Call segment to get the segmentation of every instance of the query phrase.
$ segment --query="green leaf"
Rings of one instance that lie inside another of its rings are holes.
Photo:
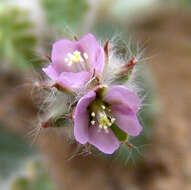
[[[123,143],[121,142],[124,142],[128,140],[128,134],[123,131],[115,124],[114,123],[111,127],[111,129],[115,135],[116,137],[119,141],[119,142]]]

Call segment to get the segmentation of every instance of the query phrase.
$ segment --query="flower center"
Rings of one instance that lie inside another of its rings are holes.
[[[111,127],[115,120],[115,118],[113,118],[110,112],[112,112],[111,111],[108,106],[103,103],[105,102],[99,101],[93,101],[89,107],[89,110],[91,114],[90,115],[90,126],[92,126],[92,127],[96,126],[98,127],[98,131],[104,130],[106,132],[104,133],[109,133],[109,127]]]
[[[65,58],[65,62],[68,63],[68,66],[71,66],[75,63],[81,63],[85,62],[88,58],[88,57],[87,53],[83,53],[83,55],[80,54],[82,53],[77,50],[76,50],[72,53],[67,53],[67,57]]]

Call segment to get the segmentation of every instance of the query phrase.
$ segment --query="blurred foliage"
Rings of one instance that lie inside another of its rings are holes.
[[[38,66],[41,61],[34,53],[35,53],[35,49],[37,40],[35,36],[32,34],[33,24],[28,20],[26,12],[20,10],[20,9],[7,6],[2,6],[0,10],[0,50],[1,62],[5,64],[8,64],[16,66],[20,68],[25,68],[31,65],[36,66],[34,67]]]
[[[22,166],[25,159],[33,153],[34,153],[34,151],[21,137],[11,133],[7,131],[1,126],[0,127],[0,171],[0,178],[5,178],[13,174],[13,172],[17,171],[18,170],[20,166]]]
[[[186,6],[189,5],[191,5],[191,0],[180,0],[181,3]]]
[[[88,5],[87,1],[83,0],[40,0],[42,4],[45,9],[47,14],[48,20],[54,26],[61,30],[65,29],[67,26],[72,29],[74,30],[76,29],[80,29],[80,27],[83,23],[84,17],[88,9]]]
[[[43,166],[40,162],[34,161],[30,163],[27,169],[26,169],[28,174],[27,176],[17,177],[13,182],[11,190],[55,190],[56,188],[55,184],[53,182],[43,167]]]

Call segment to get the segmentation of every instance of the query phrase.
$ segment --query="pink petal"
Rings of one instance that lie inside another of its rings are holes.
[[[102,47],[100,46],[96,40],[96,39],[92,34],[88,34],[84,36],[78,43],[82,50],[81,51],[88,54],[88,64],[91,71],[92,73],[94,70],[95,69],[97,73],[97,74],[101,74],[104,68],[104,51]]]
[[[93,91],[91,91],[80,99],[76,107],[74,115],[74,134],[75,138],[79,143],[83,144],[87,143],[87,142],[89,139],[88,129],[89,125],[89,117],[88,113],[87,108],[90,102],[93,101],[96,96],[96,93]]]
[[[89,143],[93,145],[101,151],[107,154],[111,154],[119,148],[119,143],[117,139],[111,130],[109,130],[109,133],[105,133],[105,131],[101,130],[103,131],[98,132],[98,127],[96,126],[93,126],[89,127]]]
[[[106,94],[104,100],[111,104],[121,104],[126,105],[135,112],[137,112],[139,109],[141,105],[141,102],[139,98],[136,94],[136,93],[131,90],[130,89],[120,85],[116,85],[110,88],[109,88]]]
[[[132,136],[138,136],[142,130],[142,126],[140,125],[136,115],[136,113],[135,113],[126,106],[124,105],[115,105],[111,107],[112,116],[116,119],[115,124],[116,122],[117,126],[129,135]]]
[[[83,71],[81,72],[74,73],[72,72],[66,72],[60,73],[62,74],[58,77],[57,81],[62,87],[73,90],[76,89],[82,88],[89,79],[90,79],[91,75],[89,72]]]
[[[49,65],[48,67],[42,69],[46,74],[47,76],[51,78],[51,79],[56,81],[58,77],[58,73],[56,71],[52,66],[53,65]]]
[[[70,41],[65,39],[62,40],[60,40],[54,43],[53,46],[51,55],[52,63],[53,66],[58,73],[70,71],[71,72],[75,71],[74,65],[70,66],[65,62],[65,58],[67,58],[67,53],[72,53],[79,48],[77,42]]]

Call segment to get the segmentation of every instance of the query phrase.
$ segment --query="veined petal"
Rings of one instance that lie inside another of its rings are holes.
[[[119,128],[123,130],[125,132],[130,136],[138,136],[142,130],[142,126],[141,126],[135,113],[131,110],[129,110],[127,106],[123,105],[115,105],[111,107],[111,112],[113,117],[116,119],[115,122]]]
[[[116,85],[110,88],[109,88],[104,98],[106,102],[107,102],[114,105],[121,104],[126,105],[136,113],[139,109],[141,106],[141,102],[139,98],[136,93],[131,90],[130,89],[125,87],[121,85]]]
[[[73,90],[76,89],[82,88],[85,84],[90,78],[91,77],[91,73],[84,71],[75,73],[71,72],[62,72],[58,78],[57,81],[62,87]]]
[[[84,144],[89,140],[89,130],[88,132],[89,124],[89,117],[88,113],[87,108],[90,102],[93,101],[96,96],[96,93],[93,91],[91,91],[80,99],[76,107],[74,115],[74,134],[75,138],[79,143]]]
[[[98,131],[98,127],[96,126],[93,126],[89,127],[89,143],[93,145],[101,151],[107,154],[111,154],[115,152],[118,148],[119,147],[119,143],[117,139],[111,130],[109,130],[109,133],[105,133],[105,131],[103,130],[99,132]]]
[[[104,68],[104,51],[102,47],[100,46],[96,40],[96,39],[92,34],[88,34],[84,36],[78,43],[82,50],[82,52],[87,53],[88,57],[88,64],[91,71],[92,73],[94,70],[95,69],[97,73],[97,74],[101,74]]]

